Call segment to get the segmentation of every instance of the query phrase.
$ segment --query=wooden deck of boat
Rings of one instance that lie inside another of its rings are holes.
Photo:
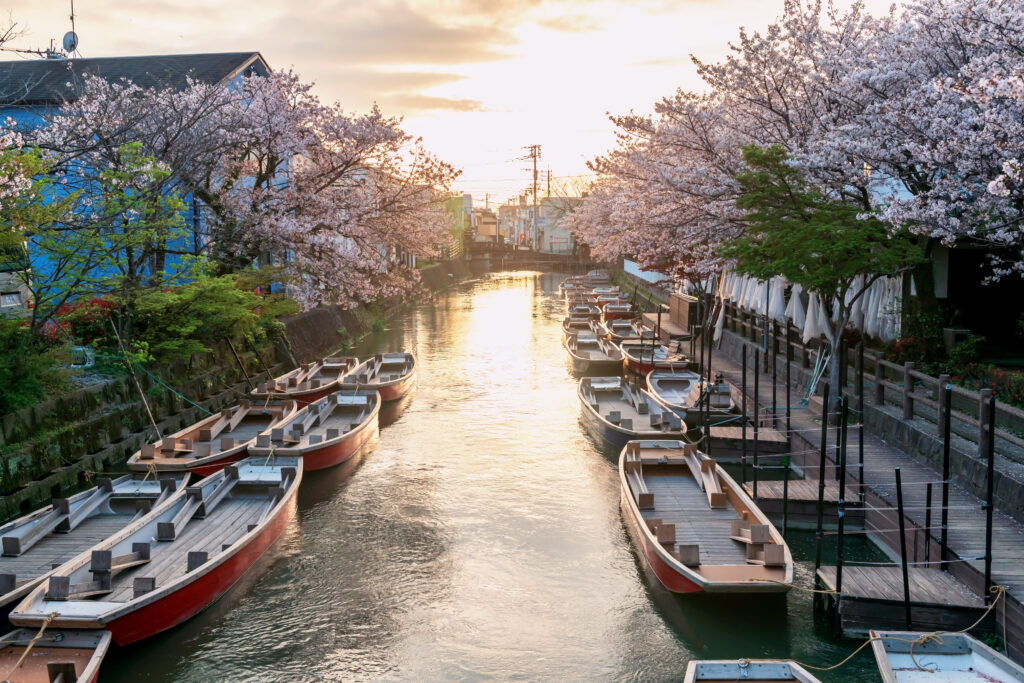
[[[151,542],[151,562],[115,575],[112,582],[113,592],[99,598],[104,601],[124,602],[133,598],[133,578],[138,577],[154,577],[158,589],[186,573],[188,553],[192,551],[206,552],[212,561],[221,551],[223,545],[233,543],[247,532],[247,526],[256,522],[269,504],[269,498],[265,495],[244,493],[224,500],[203,520],[193,520],[186,525],[176,540],[168,542]]]
[[[42,539],[20,556],[12,557],[0,557],[0,573],[14,573],[17,581],[20,585],[24,580],[38,577],[50,571],[53,564],[66,562],[82,552],[102,541],[128,524],[135,515],[119,514],[104,514],[91,517],[85,520],[70,533],[54,533]]]
[[[637,409],[627,400],[621,395],[617,393],[611,393],[601,392],[597,394],[598,404],[597,410],[606,420],[611,412],[618,411],[621,418],[632,419],[634,428],[641,429],[646,429],[650,427],[649,415],[641,415]]]
[[[676,524],[676,544],[699,544],[701,562],[705,564],[732,564],[749,566],[746,562],[746,547],[730,538],[732,521],[739,518],[731,507],[719,509],[710,509],[706,495],[692,476],[676,473],[658,473],[656,467],[644,469],[644,480],[649,492],[653,494],[655,509],[640,511],[645,519],[660,519],[666,524]]]

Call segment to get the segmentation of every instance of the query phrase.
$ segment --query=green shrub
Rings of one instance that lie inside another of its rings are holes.
[[[60,367],[60,349],[48,346],[43,339],[34,337],[21,321],[0,317],[0,414],[5,414],[35,404],[49,394],[66,387],[66,379]]]

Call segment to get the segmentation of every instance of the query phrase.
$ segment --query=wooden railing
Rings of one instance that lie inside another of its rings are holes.
[[[867,391],[877,405],[901,405],[905,421],[920,418],[936,424],[937,434],[941,436],[945,426],[944,389],[948,384],[951,388],[951,414],[953,418],[978,430],[976,434],[957,431],[959,435],[977,442],[983,429],[984,404],[987,394],[952,384],[949,374],[936,377],[918,371],[913,363],[898,364],[885,360],[880,351],[870,350],[864,353],[864,383],[871,386]],[[822,344],[816,340],[804,345],[801,330],[788,323],[774,322],[768,326],[768,354],[764,367],[772,356],[798,360],[804,369],[814,366]],[[730,301],[725,303],[725,328],[764,348],[766,324],[765,316],[741,309]],[[1024,449],[1024,411],[1007,404],[996,402],[996,437]],[[856,350],[848,350],[845,379],[856,393],[859,356]]]

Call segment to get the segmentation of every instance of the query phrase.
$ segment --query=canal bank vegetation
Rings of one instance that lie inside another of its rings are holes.
[[[1010,373],[978,362],[986,353],[1002,353],[1001,362],[1020,361],[1018,332],[1000,323],[1007,313],[987,300],[997,296],[1015,300],[1024,289],[1024,234],[1019,229],[1024,198],[1020,159],[1024,158],[1024,49],[1021,40],[1024,12],[1019,6],[963,0],[930,0],[887,15],[871,16],[860,3],[836,11],[820,3],[787,3],[782,14],[764,33],[742,33],[730,56],[717,63],[695,60],[705,90],[679,90],[654,104],[654,114],[611,116],[618,131],[618,145],[589,163],[597,177],[582,207],[568,218],[579,240],[591,246],[594,256],[610,262],[625,257],[680,284],[727,299],[720,286],[732,274],[748,274],[776,289],[786,289],[781,308],[798,297],[805,334],[830,349],[850,327],[892,357],[926,363],[955,375],[961,381],[1000,388],[1000,400],[1018,401]],[[772,149],[785,150],[774,162],[776,182],[789,173],[800,177],[799,195],[787,198],[779,181],[771,194],[752,185]],[[809,273],[828,248],[844,248],[843,277],[823,283]],[[768,211],[780,237],[778,250],[762,238]],[[888,278],[881,304],[868,285],[875,278]],[[864,318],[893,318],[895,323],[873,331]],[[841,353],[832,353],[831,374],[835,378]],[[752,303],[762,315],[777,302]],[[964,329],[964,317],[973,317],[975,330]],[[781,310],[770,315],[777,320],[793,319]],[[877,304],[865,317],[863,299]],[[953,53],[943,47],[953,43],[964,48]]]

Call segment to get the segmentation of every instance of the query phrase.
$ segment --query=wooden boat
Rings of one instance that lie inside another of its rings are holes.
[[[765,683],[779,681],[791,681],[801,683],[819,683],[819,679],[798,664],[791,661],[738,659],[740,660],[690,660],[682,683],[697,683],[701,681],[742,681],[752,683]]]
[[[379,429],[380,394],[375,390],[359,389],[353,391],[346,389],[327,396],[301,409],[290,419],[259,435],[254,446],[249,447],[250,454],[257,457],[268,457],[272,455],[302,456],[305,472],[313,471],[335,466],[349,459],[367,443],[378,437]]]
[[[110,632],[102,630],[67,630],[47,629],[42,637],[35,641],[38,632],[28,629],[18,629],[0,637],[0,671],[7,672],[5,680],[11,683],[57,683],[94,682],[98,680],[98,672],[112,639]]]
[[[572,304],[567,307],[567,313],[570,318],[588,318],[599,319],[601,315],[601,309],[594,305],[590,304]]]
[[[96,486],[64,499],[55,499],[52,504],[1,526],[0,533],[3,555],[0,559],[0,633],[11,629],[6,617],[12,608],[47,577],[54,567],[66,562],[116,533],[161,504],[187,484],[188,473],[171,473],[159,479],[153,475],[129,474],[114,479],[98,478]]]
[[[1024,681],[1024,668],[972,636],[958,633],[940,633],[936,638],[923,639],[929,634],[920,632],[871,631],[872,646],[882,679],[886,683],[926,682],[1011,681]]]
[[[415,385],[416,379],[416,360],[413,354],[406,352],[377,354],[361,364],[342,379],[342,388],[347,392],[354,388],[379,391],[381,400],[386,401],[398,400],[410,392]]]
[[[774,593],[788,591],[793,580],[793,560],[784,539],[738,484],[712,460],[698,451],[696,445],[680,441],[645,440],[628,443],[620,453],[619,470],[623,514],[634,541],[652,570],[664,587],[676,593]]]
[[[253,457],[233,464],[174,495],[155,515],[147,516],[55,570],[46,583],[38,587],[10,614],[13,624],[37,628],[55,612],[51,625],[58,628],[108,629],[115,643],[123,646],[151,636],[183,622],[205,609],[237,582],[284,530],[293,512],[295,496],[303,471],[301,458],[281,457],[270,459]]]
[[[567,315],[562,322],[563,337],[574,335],[580,332],[586,332],[591,330],[590,323],[593,319],[588,317],[575,317]]]
[[[293,399],[301,406],[311,403],[339,389],[343,377],[355,369],[358,364],[358,359],[354,357],[329,357],[317,362],[303,364],[295,369],[257,387],[251,391],[251,395],[259,399]]]
[[[729,385],[719,376],[717,381],[707,386],[703,386],[703,377],[697,373],[689,370],[653,370],[647,376],[647,389],[660,403],[687,421],[690,426],[702,425],[709,414],[712,424],[737,416],[736,406],[731,396]],[[707,403],[710,398],[710,413]]]
[[[636,312],[631,303],[622,301],[613,301],[609,302],[605,302],[602,306],[601,320],[605,322],[618,319],[623,319],[630,320],[636,316]]]
[[[582,276],[581,275],[583,281],[594,286],[607,286],[611,279],[609,274],[607,271],[599,269],[594,269]]]
[[[679,417],[661,406],[644,390],[634,390],[622,377],[592,377],[581,379],[578,386],[578,396],[582,404],[581,416],[585,426],[595,436],[620,447],[628,441],[634,439],[682,439],[687,427]]]
[[[602,334],[611,341],[618,344],[627,339],[653,339],[655,335],[654,331],[644,326],[640,321],[632,319],[612,319],[604,322],[600,323],[600,330]]]
[[[578,374],[593,373],[616,373],[621,372],[622,364],[622,355],[618,348],[608,341],[589,333],[580,332],[574,335],[565,336],[562,341],[572,360],[573,372]]]
[[[672,370],[689,368],[690,359],[682,353],[677,343],[673,343],[671,347],[660,344],[653,345],[649,340],[623,340],[619,345],[624,357],[624,367],[626,371],[640,375],[645,376],[654,369],[663,369]]]
[[[145,471],[154,468],[159,472],[187,471],[201,477],[214,473],[226,465],[246,457],[248,446],[254,444],[257,435],[292,417],[299,409],[295,400],[271,401],[264,405],[253,406],[248,400],[243,400],[239,405],[206,418],[157,442],[145,445],[128,459],[128,469],[136,471]]]

